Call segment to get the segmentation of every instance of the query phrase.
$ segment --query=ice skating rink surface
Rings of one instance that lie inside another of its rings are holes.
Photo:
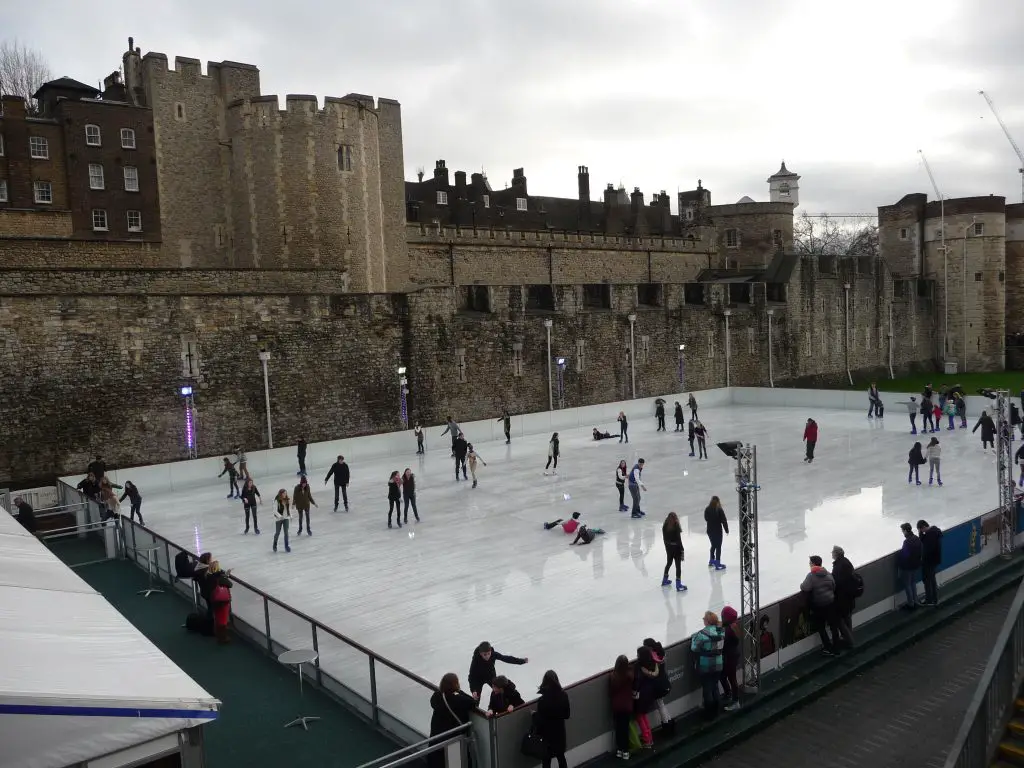
[[[797,591],[812,553],[828,558],[832,546],[839,543],[856,566],[899,548],[901,522],[924,518],[943,529],[996,506],[993,453],[981,451],[979,435],[965,429],[940,433],[944,487],[921,485],[907,485],[907,454],[914,441],[906,415],[890,402],[885,421],[869,421],[863,412],[726,406],[699,411],[709,431],[709,461],[689,458],[685,433],[674,433],[669,403],[668,432],[655,432],[655,418],[632,421],[629,444],[592,440],[590,428],[562,432],[558,475],[543,476],[549,434],[474,443],[487,466],[478,467],[479,487],[455,481],[449,440],[436,429],[427,434],[427,455],[392,459],[345,456],[351,467],[350,512],[332,512],[333,486],[323,482],[333,458],[311,449],[306,463],[318,508],[312,509],[313,537],[297,536],[292,520],[292,553],[272,553],[273,498],[278,488],[294,489],[295,474],[254,478],[264,500],[260,510],[261,536],[243,535],[241,502],[226,500],[226,481],[162,496],[141,487],[146,525],[172,541],[209,550],[236,575],[419,675],[435,682],[452,670],[465,682],[474,645],[488,639],[503,653],[529,657],[526,668],[500,666],[528,697],[549,667],[567,684],[610,667],[619,653],[631,655],[645,636],[675,642],[700,628],[703,612],[740,602],[734,464],[713,444],[736,438],[758,446],[761,596],[764,605]],[[400,676],[377,665],[382,706],[423,730],[430,716],[426,698]],[[414,470],[421,523],[388,530],[386,483],[391,470]],[[685,594],[659,585],[665,561],[660,526],[668,511],[675,510],[683,523]],[[613,472],[621,457],[632,463],[644,457],[643,520],[619,512]],[[722,553],[725,572],[709,571],[703,511],[712,494],[721,498],[731,525]],[[589,546],[573,546],[560,528],[545,532],[541,523],[574,513],[608,532]],[[368,672],[364,656],[321,640],[321,655],[351,669],[351,688],[368,693]],[[814,464],[803,464],[802,430],[809,415],[820,424]],[[262,607],[236,601],[235,610],[262,627]],[[293,647],[309,647],[309,630],[295,621]],[[288,623],[274,614],[275,640]],[[219,459],[210,459],[211,479],[220,471]],[[604,430],[616,432],[616,424],[597,424]]]

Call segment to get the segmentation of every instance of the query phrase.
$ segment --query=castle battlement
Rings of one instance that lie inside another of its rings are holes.
[[[193,79],[210,78],[216,73],[222,70],[241,70],[259,72],[258,68],[254,65],[226,60],[219,62],[207,62],[205,75],[200,60],[195,58],[180,56],[174,57],[174,67],[170,68],[168,56],[160,52],[147,52],[142,58],[143,64],[151,71],[158,70],[168,74],[172,73]]]
[[[434,226],[424,223],[407,225],[406,231],[408,243],[444,243],[455,242],[485,246],[504,245],[510,247],[545,247],[550,246],[621,250],[708,253],[715,247],[712,238],[700,237],[694,239],[682,237],[608,235],[600,233],[557,230],[520,230],[447,226]]]
[[[284,109],[282,109],[279,94],[265,94],[245,99],[237,99],[227,104],[226,108],[229,114],[246,115],[267,119],[272,117],[283,122],[290,117],[299,116],[305,121],[310,118],[326,121],[338,119],[344,116],[350,119],[355,119],[367,112],[377,115],[381,112],[372,98],[354,94],[341,97],[324,97],[322,108],[317,96],[310,94],[287,94],[284,99]],[[383,108],[400,105],[396,100],[380,98],[379,102]]]

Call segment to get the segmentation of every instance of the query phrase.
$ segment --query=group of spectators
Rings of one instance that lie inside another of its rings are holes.
[[[105,463],[101,455],[97,455],[87,468],[86,477],[75,486],[88,499],[100,505],[102,512],[102,519],[107,520],[112,518],[120,512],[120,502],[130,499],[130,516],[133,521],[137,515],[140,525],[145,524],[141,514],[142,497],[137,487],[129,480],[123,486],[113,483],[107,475]],[[120,497],[116,494],[116,490],[124,491]]]

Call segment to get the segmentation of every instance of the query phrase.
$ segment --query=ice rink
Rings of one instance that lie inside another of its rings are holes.
[[[243,535],[241,502],[226,500],[227,481],[172,494],[143,493],[146,525],[172,541],[209,550],[238,576],[433,682],[453,670],[465,681],[474,645],[486,638],[502,653],[530,657],[527,668],[500,667],[530,696],[546,668],[554,668],[565,685],[610,667],[618,653],[632,654],[644,636],[675,642],[700,628],[703,611],[739,603],[737,529],[733,526],[723,549],[724,572],[709,571],[703,511],[712,494],[720,496],[731,524],[737,519],[733,464],[713,443],[736,438],[758,446],[761,598],[765,605],[796,591],[815,552],[828,560],[832,545],[839,543],[856,566],[896,549],[901,544],[900,523],[921,518],[945,528],[996,506],[993,456],[968,429],[940,432],[944,488],[922,486],[907,485],[907,454],[914,441],[905,415],[891,402],[884,422],[869,421],[862,412],[729,405],[700,411],[709,432],[709,461],[689,458],[685,433],[673,433],[670,402],[668,432],[656,433],[654,418],[630,423],[630,443],[591,440],[590,428],[562,432],[558,476],[543,476],[549,434],[475,445],[487,465],[478,468],[479,488],[455,481],[448,439],[432,428],[425,456],[416,456],[414,443],[403,460],[347,458],[351,466],[350,512],[332,513],[333,486],[324,487],[324,476],[334,458],[309,447],[309,476],[319,508],[313,510],[313,537],[292,535],[292,553],[272,553],[273,498],[278,488],[294,488],[296,474],[255,478],[264,500],[260,513],[262,535]],[[421,523],[388,530],[386,484],[391,470],[414,470]],[[686,593],[659,586],[665,558],[659,526],[670,509],[678,513],[684,527]],[[631,464],[645,457],[643,520],[619,512],[613,472],[621,457]],[[386,670],[377,672],[383,706],[423,729],[429,716],[427,701],[407,700],[411,686]],[[608,532],[589,546],[573,546],[560,528],[545,532],[541,523],[576,512]],[[367,680],[365,660],[357,654],[321,644],[323,657],[351,664],[353,680]],[[803,464],[802,432],[808,415],[818,420],[820,432],[814,464]],[[262,627],[262,607],[236,602],[235,610]],[[295,645],[308,648],[309,635],[297,622]],[[220,471],[220,461],[209,458],[211,479]],[[615,432],[615,423],[593,425]]]

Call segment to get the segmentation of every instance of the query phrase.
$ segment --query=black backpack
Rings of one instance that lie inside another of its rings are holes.
[[[188,553],[184,551],[180,551],[174,558],[175,572],[177,577],[181,579],[187,579],[192,577],[194,573],[195,567],[192,559]]]
[[[851,584],[854,597],[859,598],[864,594],[864,582],[862,577],[858,572],[854,572],[851,578]]]

